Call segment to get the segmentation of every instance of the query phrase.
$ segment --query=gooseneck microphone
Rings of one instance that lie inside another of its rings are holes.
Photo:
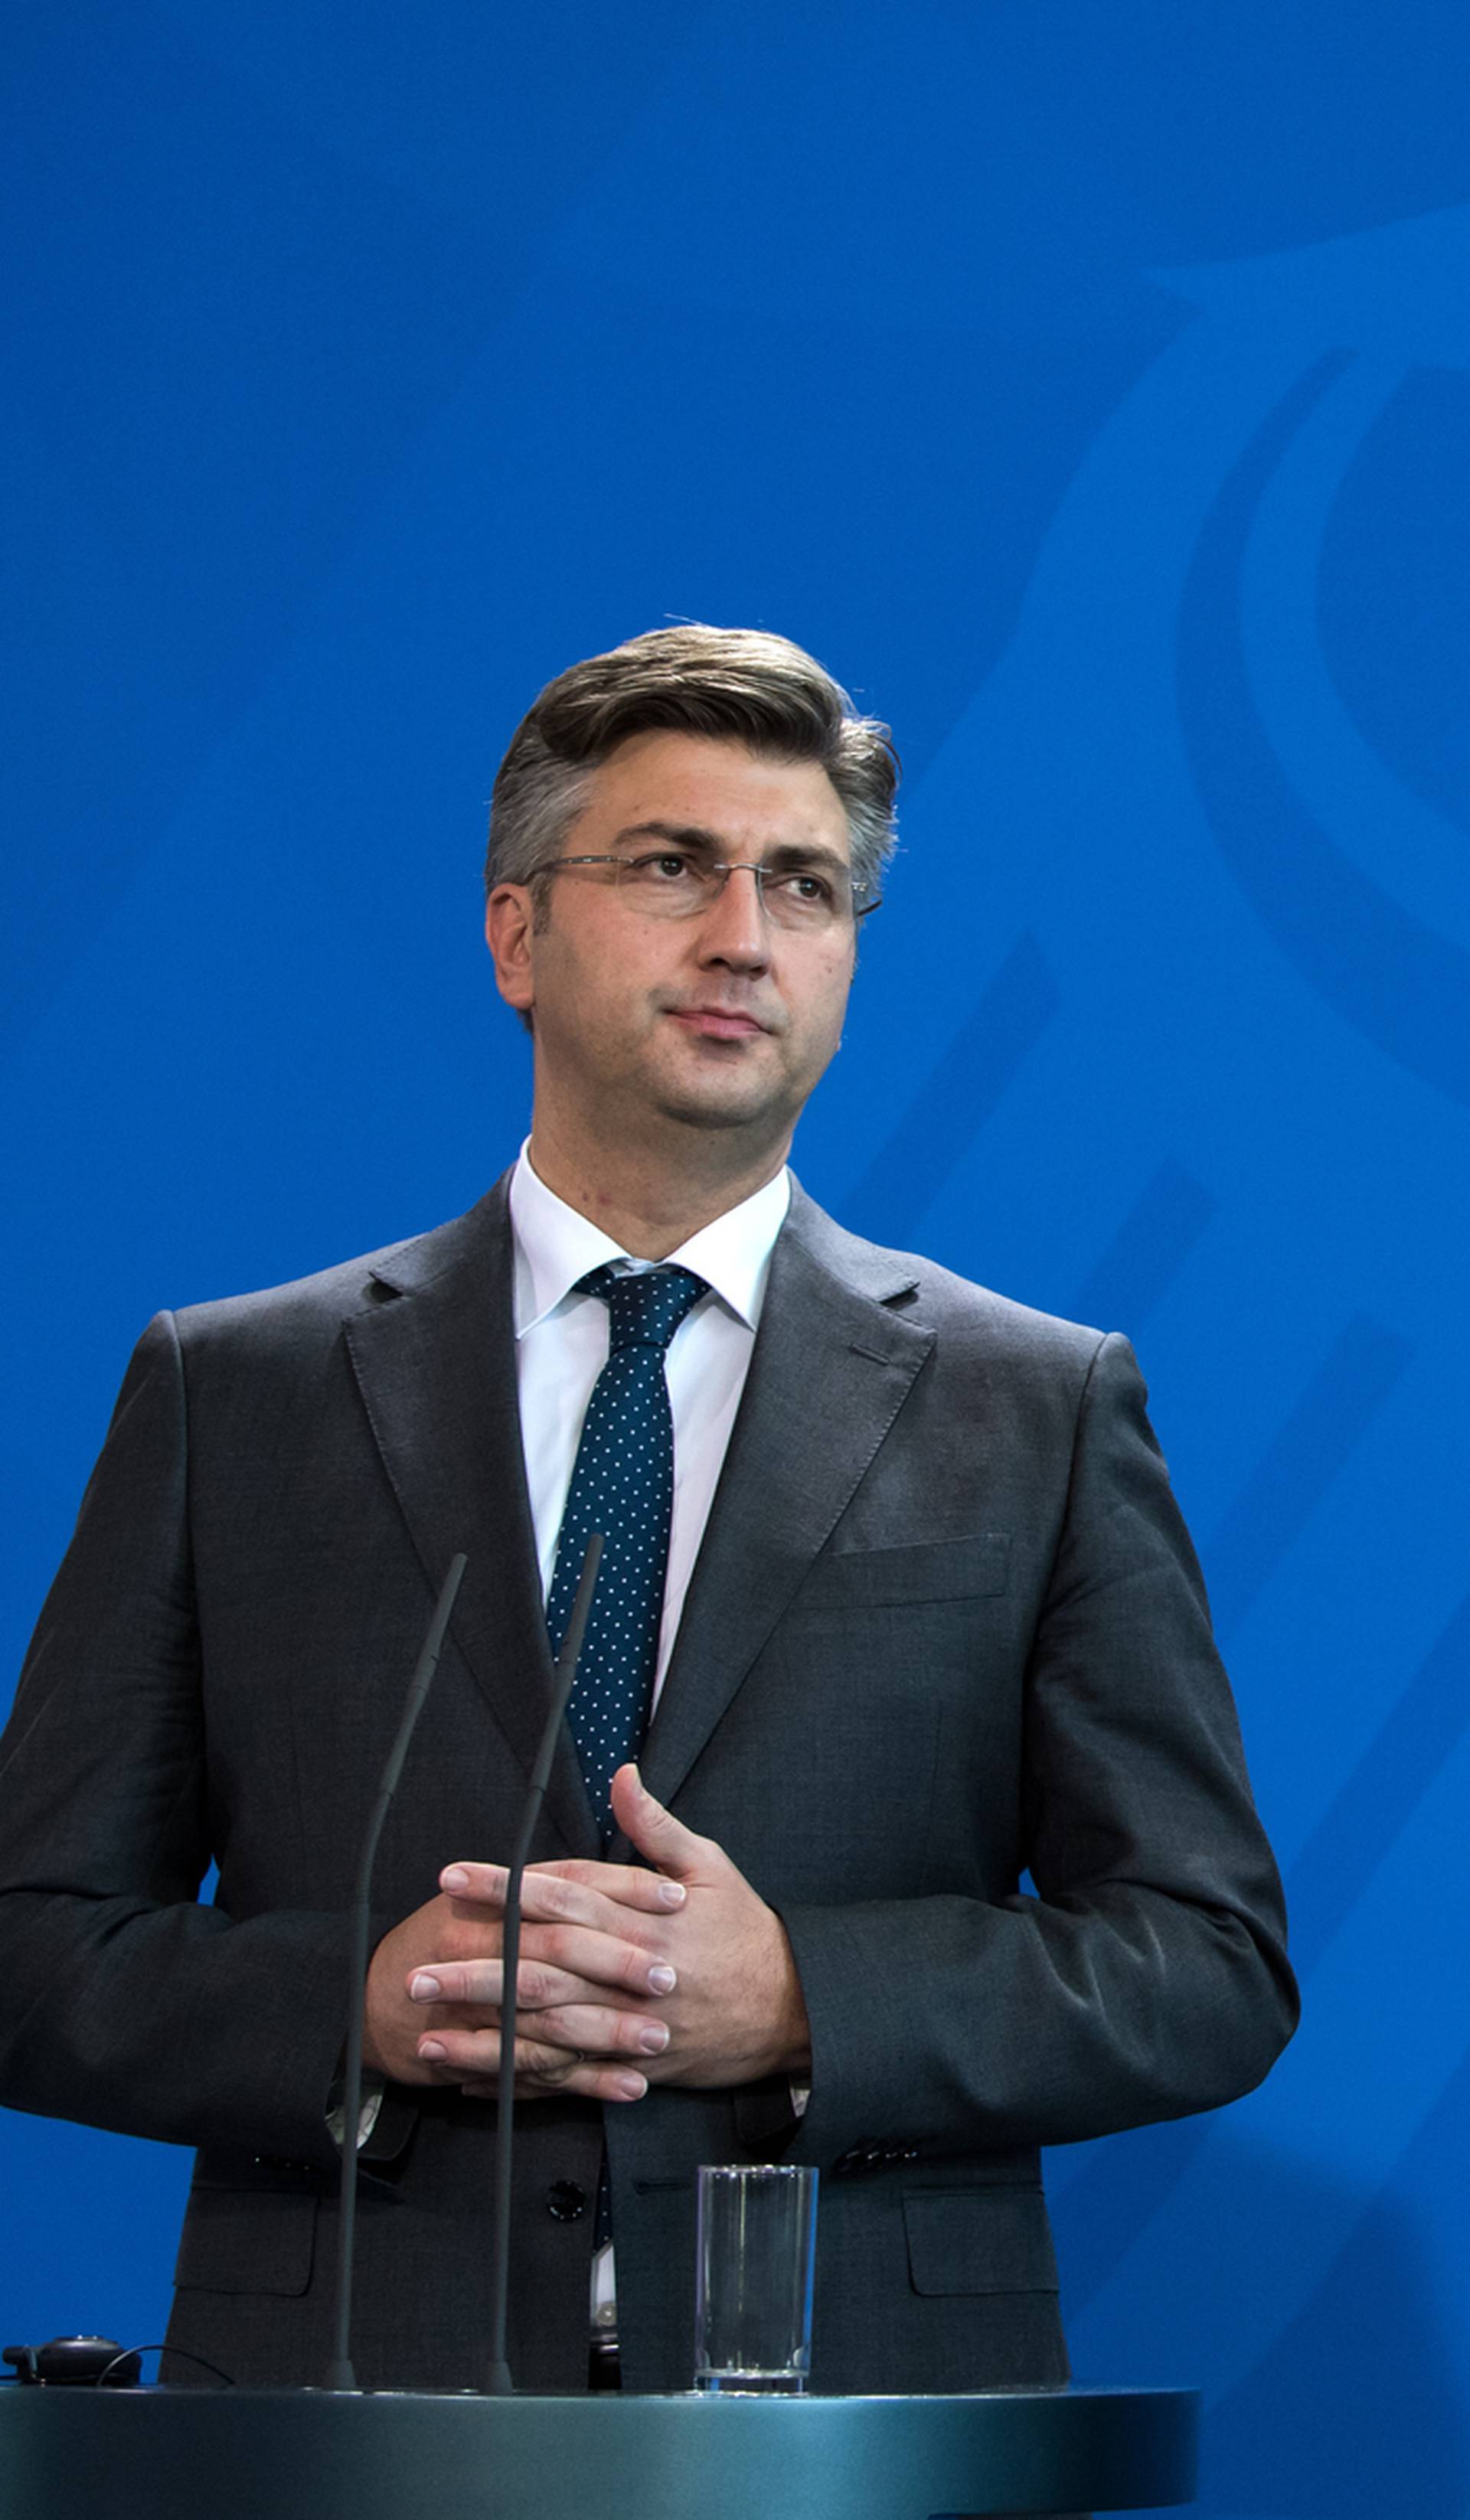
[[[371,1877],[380,1835],[438,1660],[445,1632],[468,1561],[461,1552],[451,1561],[409,1687],[398,1731],[389,1754],[361,1852],[355,1891],[342,2134],[337,2310],[334,2351],[325,2386],[333,2391],[355,2391],[357,2384],[349,2352],[357,2172],[358,2130],[361,2110],[363,2021],[371,1925]]]
[[[553,1693],[509,1868],[503,1924],[501,2004],[494,2197],[492,2230],[491,2341],[486,2395],[514,2394],[506,2353],[511,2198],[514,2129],[514,2062],[523,1874],[535,1825],[540,1813],[560,1729],[573,1687],[604,1545],[603,1534],[593,1533],[588,1540],[578,1584],[556,1670]]]

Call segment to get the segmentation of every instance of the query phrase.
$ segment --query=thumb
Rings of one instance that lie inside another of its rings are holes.
[[[712,1842],[687,1829],[644,1787],[637,1766],[629,1762],[615,1773],[611,1789],[614,1817],[639,1853],[663,1872],[676,1879],[686,1879],[708,1870]]]

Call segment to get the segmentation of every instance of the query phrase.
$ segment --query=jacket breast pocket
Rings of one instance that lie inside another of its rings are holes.
[[[175,2286],[233,2294],[253,2293],[299,2297],[308,2289],[312,2275],[318,2202],[311,2192],[206,2186],[194,2187],[173,2272]]]
[[[1016,2292],[1057,2292],[1058,2272],[1043,2193],[1036,2187],[987,2186],[983,2188],[911,2190],[901,2198],[912,2290],[921,2295],[974,2295]]]
[[[902,1546],[854,1550],[829,1549],[816,1559],[792,1602],[794,1610],[857,1609],[962,1600],[1003,1595],[1009,1587],[1010,1533],[990,1531],[943,1541],[922,1541]]]

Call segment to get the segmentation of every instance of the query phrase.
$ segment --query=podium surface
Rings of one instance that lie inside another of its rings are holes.
[[[14,2388],[0,2395],[0,2512],[5,2520],[405,2520],[431,2511],[436,2520],[931,2520],[931,2515],[1125,2510],[1188,2502],[1195,2492],[1198,2393],[1172,2390],[1077,2389],[956,2397],[757,2399],[682,2396],[483,2397],[255,2390]]]

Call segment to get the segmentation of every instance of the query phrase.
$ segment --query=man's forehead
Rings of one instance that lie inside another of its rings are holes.
[[[627,740],[594,772],[578,828],[594,821],[606,832],[657,828],[661,833],[683,829],[719,842],[758,835],[764,844],[805,842],[850,858],[847,812],[821,764],[793,762],[754,753],[739,742],[656,729]]]

